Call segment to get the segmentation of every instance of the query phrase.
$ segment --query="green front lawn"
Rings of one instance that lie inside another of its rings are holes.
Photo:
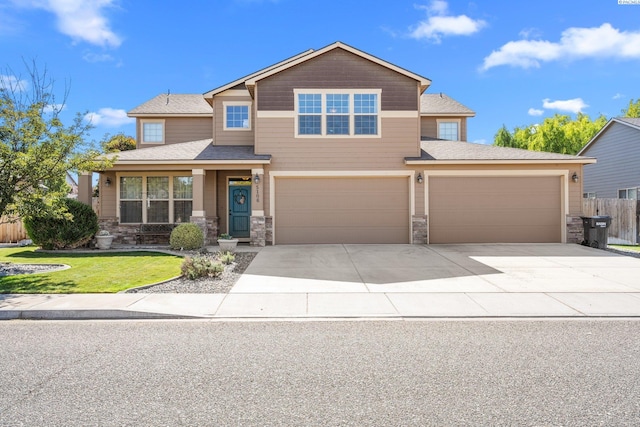
[[[50,273],[17,275],[0,277],[0,293],[114,293],[130,288],[160,282],[180,275],[181,257],[153,252],[65,253],[47,253],[35,252],[36,247],[0,248],[0,262],[10,262],[18,264],[66,264],[72,268]]]
[[[615,249],[631,251],[638,252],[640,252],[640,246],[636,245],[607,245],[610,247]]]

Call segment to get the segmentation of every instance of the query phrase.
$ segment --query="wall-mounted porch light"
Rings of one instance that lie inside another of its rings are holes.
[[[260,183],[260,179],[258,174],[256,173],[254,178],[253,180],[255,184],[259,184]]]
[[[422,184],[423,180],[423,177],[420,172],[417,177],[417,182],[420,184]]]
[[[107,177],[105,181],[105,185],[108,187],[112,186],[111,185],[111,181],[110,177]]]
[[[571,178],[572,178],[573,182],[577,182],[576,183],[579,181],[579,177],[577,173],[578,172],[574,172]]]

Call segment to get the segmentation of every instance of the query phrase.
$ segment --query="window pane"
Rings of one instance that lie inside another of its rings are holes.
[[[147,223],[168,223],[169,216],[168,212],[169,202],[167,201],[155,201],[147,200]]]
[[[179,177],[177,176],[173,178],[173,197],[176,199],[192,199],[193,189],[193,178],[189,176],[190,177]]]
[[[192,201],[188,200],[182,201],[174,201],[174,223],[189,222],[190,218],[192,214]]]
[[[621,199],[626,199],[627,197],[627,193],[626,189],[624,190],[618,190],[618,198]]]
[[[298,112],[301,114],[321,114],[321,94],[298,94]]]
[[[226,127],[229,128],[249,129],[249,107],[245,105],[246,106],[226,106]]]
[[[326,94],[326,112],[330,114],[349,114],[349,94]]]
[[[120,199],[129,199],[138,200],[142,199],[142,177],[120,177]]]
[[[169,178],[165,176],[166,177],[147,177],[147,197],[150,199],[169,199]]]
[[[349,116],[345,116],[341,115],[337,116],[333,116],[329,115],[327,118],[327,135],[349,135]]]
[[[360,135],[377,135],[377,115],[362,115],[360,116],[355,116],[355,134]]]
[[[163,127],[162,123],[143,123],[143,142],[163,142],[162,127]]]
[[[458,139],[458,122],[440,122],[439,125],[439,138],[441,139],[457,141]]]
[[[628,199],[637,200],[637,188],[632,188],[627,190],[627,197]]]
[[[299,124],[298,131],[300,135],[321,135],[321,116],[317,115],[309,116],[302,116],[302,114],[299,118]]]
[[[354,112],[357,114],[377,114],[378,110],[377,101],[377,94],[354,94]]]
[[[142,201],[120,201],[120,223],[142,223]]]

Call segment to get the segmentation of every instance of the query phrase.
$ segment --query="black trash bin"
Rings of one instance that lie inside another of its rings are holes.
[[[583,221],[584,237],[582,244],[586,246],[603,249],[607,248],[608,233],[608,229],[611,223],[611,216],[594,216],[586,217],[581,217]]]

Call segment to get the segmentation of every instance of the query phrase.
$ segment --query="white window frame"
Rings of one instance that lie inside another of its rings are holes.
[[[141,144],[152,144],[156,145],[161,144],[165,144],[166,137],[165,120],[163,119],[140,119],[140,134]],[[153,141],[146,141],[145,139],[144,124],[160,124],[162,131],[162,138],[161,142]]]
[[[440,134],[440,124],[449,123],[456,123],[458,131],[458,141],[462,141],[461,130],[461,119],[436,119],[437,134],[437,138],[439,139],[443,139]],[[445,139],[448,140],[450,139]]]
[[[638,200],[640,195],[640,187],[632,187],[628,188],[618,189],[618,199],[633,200]],[[631,191],[632,190],[636,192],[636,198],[629,198],[629,191]],[[620,192],[622,191],[626,192],[625,193],[625,197],[624,198],[620,197]]]
[[[252,114],[252,103],[249,101],[223,101],[223,130],[228,131],[251,131],[252,127],[252,122],[251,118]],[[234,106],[242,106],[247,107],[248,113],[248,127],[227,127],[227,107],[232,107]]]
[[[381,138],[382,133],[381,124],[381,89],[294,89],[295,118],[294,137],[302,139],[313,138],[347,138],[351,139],[372,138]],[[349,134],[327,134],[326,118],[329,114],[326,110],[326,94],[342,94],[349,95]],[[299,110],[298,99],[298,94],[317,94],[321,95],[321,132],[320,134],[299,134],[299,117],[301,114]],[[377,132],[376,134],[355,134],[355,117],[363,115],[374,115],[368,114],[355,113],[355,94],[370,94],[377,95]]]
[[[191,199],[179,199],[173,198],[173,177],[191,177],[194,175],[183,172],[153,172],[149,173],[133,172],[120,172],[116,174],[116,192],[117,198],[116,203],[118,220],[120,224],[133,225],[142,224],[140,223],[124,223],[120,222],[120,210],[121,206],[120,189],[120,177],[142,177],[142,223],[144,224],[148,223],[147,214],[148,207],[147,202],[151,200],[147,196],[147,177],[168,177],[169,181],[168,194],[169,199],[153,199],[160,201],[168,201],[169,205],[168,210],[168,219],[170,224],[173,223],[174,216],[174,202],[177,201],[191,200],[193,204],[193,194]],[[134,201],[134,199],[125,199],[125,201]]]
[[[583,198],[590,199],[595,199],[596,197],[596,193],[594,192],[584,192],[583,194]]]

